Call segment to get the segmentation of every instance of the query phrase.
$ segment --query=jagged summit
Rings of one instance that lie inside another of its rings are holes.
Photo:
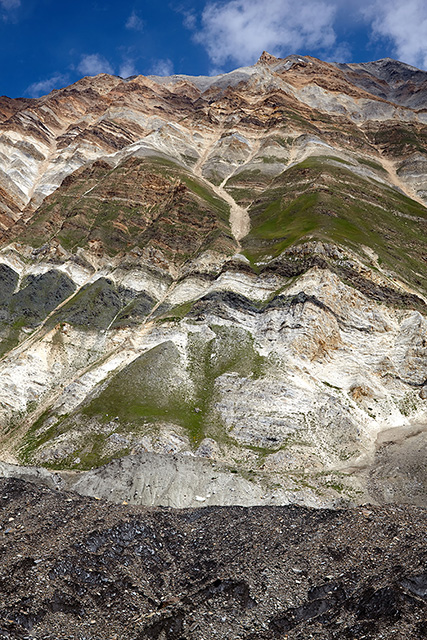
[[[280,59],[270,54],[266,51],[263,51],[261,55],[256,64],[268,64],[272,62],[276,62]]]

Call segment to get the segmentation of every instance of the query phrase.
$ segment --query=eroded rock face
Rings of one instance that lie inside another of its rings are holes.
[[[285,153],[276,149],[275,133],[279,133],[279,145],[286,148],[299,130],[316,135],[335,152],[347,154],[347,145],[343,148],[337,135],[325,122],[324,117],[334,116],[342,137],[349,136],[358,152],[371,154],[371,148],[358,133],[354,123],[365,123],[370,137],[374,136],[381,147],[383,127],[393,127],[402,140],[410,137],[397,162],[405,159],[401,176],[410,190],[412,179],[406,160],[411,144],[423,143],[425,122],[421,97],[425,91],[425,73],[395,62],[386,60],[364,65],[333,65],[308,57],[291,56],[284,60],[261,58],[258,64],[223,76],[200,78],[181,76],[162,78],[140,76],[127,80],[102,74],[93,78],[85,78],[71,86],[38,99],[9,101],[1,125],[0,160],[3,228],[11,227],[26,204],[31,212],[72,173],[82,166],[101,158],[108,158],[113,165],[127,157],[138,155],[166,156],[188,167],[198,166],[206,178],[218,183],[246,164],[248,170],[271,174],[271,168],[263,166],[279,161],[279,170],[293,154],[292,147]],[[289,123],[288,138],[281,137],[280,132],[284,117]],[[422,191],[422,185],[416,184],[414,189]],[[380,165],[382,158],[373,158]],[[302,123],[301,115],[309,121]]]
[[[384,430],[427,424],[425,385],[427,380],[425,151],[424,113],[405,90],[409,69],[389,61],[360,65],[332,65],[305,56],[281,60],[265,54],[256,65],[214,78],[120,78],[98,75],[34,101],[4,102],[0,162],[2,246],[0,250],[0,395],[1,450],[4,460],[84,471],[127,455],[183,454],[202,469],[202,457],[217,462],[252,486],[256,502],[280,489],[280,499],[335,504],[339,501],[385,500],[384,485],[389,462],[377,442]],[[411,466],[421,490],[400,488],[394,495],[425,496],[425,474]],[[414,71],[410,81],[424,90],[425,74]]]
[[[122,455],[145,452],[206,456],[202,442],[209,442],[209,457],[235,467],[239,473],[250,473],[254,483],[281,484],[285,491],[280,500],[300,497],[310,501],[313,488],[330,493],[329,501],[337,500],[336,490],[347,500],[365,500],[364,481],[348,475],[346,469],[359,464],[360,456],[375,456],[375,440],[380,430],[424,421],[424,401],[420,393],[424,380],[426,319],[419,311],[401,310],[378,304],[344,283],[331,271],[314,267],[283,290],[280,278],[239,275],[227,272],[212,280],[190,278],[177,284],[171,292],[175,305],[166,296],[156,312],[155,279],[142,292],[123,287],[110,276],[86,285],[7,356],[0,368],[4,427],[18,434],[23,415],[28,415],[29,432],[21,431],[18,451],[27,463],[84,469]],[[247,291],[259,291],[260,300],[246,298]],[[283,291],[275,297],[271,286]],[[198,300],[191,299],[197,290]]]

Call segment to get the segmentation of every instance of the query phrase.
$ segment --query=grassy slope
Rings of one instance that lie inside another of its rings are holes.
[[[161,249],[166,258],[181,263],[206,248],[215,249],[227,253],[232,252],[234,244],[229,227],[229,206],[212,192],[207,185],[174,163],[159,159],[142,159],[130,158],[114,169],[100,162],[78,171],[64,181],[61,187],[44,202],[20,236],[21,241],[36,247],[55,237],[68,250],[73,251],[79,247],[85,247],[94,242],[100,243],[103,251],[109,255],[125,252],[134,247],[153,247]]]
[[[332,242],[358,250],[365,244],[377,253],[380,260],[410,282],[421,284],[427,275],[427,266],[425,260],[425,248],[427,244],[427,209],[396,190],[374,180],[359,177],[344,166],[338,168],[325,157],[312,157],[279,175],[252,204],[249,210],[252,225],[250,233],[244,240],[245,253],[252,262],[262,261],[268,256],[276,257],[284,250],[296,243],[300,243],[309,238]]]
[[[258,376],[262,374],[263,358],[254,350],[252,337],[246,330],[231,327],[211,326],[216,336],[207,340],[199,334],[189,335],[186,364],[173,342],[165,342],[142,354],[109,381],[107,385],[94,397],[90,398],[73,414],[51,424],[49,412],[45,413],[28,433],[21,455],[24,462],[31,463],[33,454],[43,444],[82,424],[84,429],[78,445],[67,459],[61,461],[59,466],[75,466],[85,468],[104,463],[109,459],[107,451],[108,438],[111,433],[125,435],[131,433],[142,435],[155,435],[163,425],[169,425],[186,435],[193,446],[197,446],[205,436],[211,436],[220,441],[228,438],[215,409],[216,394],[215,387],[217,378],[226,373],[234,372],[242,376]],[[95,434],[93,430],[94,423],[102,428]],[[80,457],[80,463],[73,465],[73,459]],[[42,428],[44,423],[52,425],[46,429]]]

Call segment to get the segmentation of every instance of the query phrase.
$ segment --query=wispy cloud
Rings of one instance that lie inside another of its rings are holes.
[[[392,42],[394,54],[397,58],[412,65],[427,69],[427,5],[425,0],[407,0],[403,2],[399,0],[390,0],[386,2],[376,2],[374,6],[364,9],[365,16],[372,21],[372,29],[375,36],[385,37]]]
[[[17,10],[21,5],[20,0],[0,0],[0,22],[9,23],[9,22],[14,23],[17,21]]]
[[[324,61],[335,62],[350,62],[352,59],[352,52],[350,44],[344,41],[338,43],[330,52],[323,57]]]
[[[119,75],[123,78],[127,78],[130,76],[137,75],[138,73],[136,69],[134,60],[130,59],[125,59],[120,66],[119,71]]]
[[[135,11],[132,11],[125,24],[125,27],[130,30],[142,31],[144,26],[143,20],[141,19]]]
[[[159,59],[152,65],[150,73],[153,75],[164,76],[169,76],[174,73],[173,62],[169,59]]]
[[[201,27],[194,35],[195,40],[204,46],[213,64],[219,66],[231,61],[241,65],[253,63],[265,49],[275,55],[285,55],[299,52],[307,48],[329,51],[334,47],[336,40],[333,23],[337,7],[336,3],[319,0],[307,0],[296,3],[292,0],[266,0],[262,3],[257,0],[230,0],[226,2],[209,2],[202,13]]]
[[[113,68],[106,58],[96,52],[95,54],[83,55],[77,67],[77,71],[84,75],[93,76],[102,73],[113,74],[114,72]]]
[[[190,30],[194,30],[196,27],[197,23],[197,19],[196,14],[192,11],[182,11],[183,19],[183,23],[186,28]]]
[[[54,89],[62,87],[67,84],[69,79],[67,75],[61,74],[58,73],[50,77],[32,84],[25,90],[25,94],[35,98],[50,93]]]
[[[5,10],[7,11],[18,8],[21,4],[20,0],[0,0],[0,7]]]

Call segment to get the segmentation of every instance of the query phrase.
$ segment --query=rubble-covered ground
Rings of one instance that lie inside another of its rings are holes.
[[[10,478],[0,480],[0,639],[34,638],[48,640],[196,640],[209,639],[229,640],[304,639],[352,639],[375,638],[402,640],[427,638],[427,585],[426,510],[411,506],[366,506],[344,510],[319,510],[296,506],[272,507],[211,507],[179,510],[114,504]]]

